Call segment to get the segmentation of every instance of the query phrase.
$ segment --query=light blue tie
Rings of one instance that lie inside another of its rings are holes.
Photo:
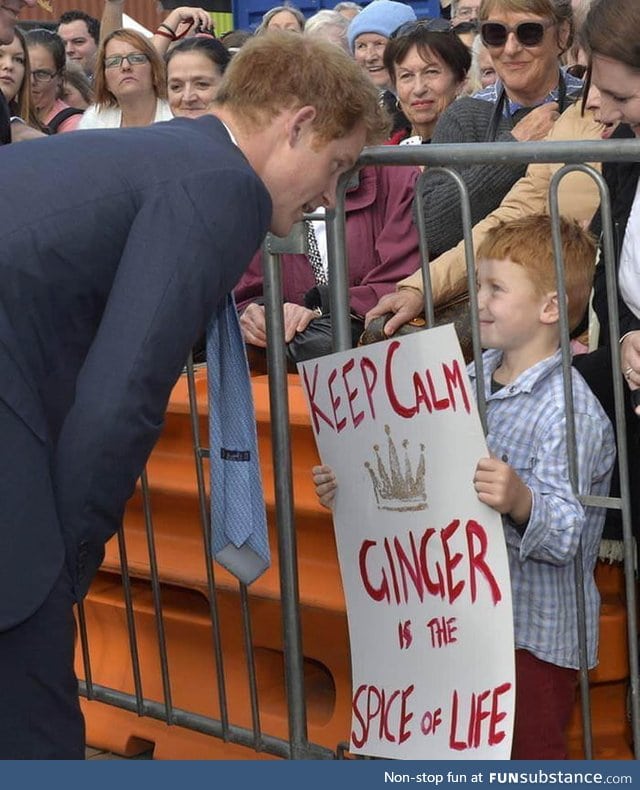
[[[245,584],[250,584],[270,566],[270,553],[258,451],[254,408],[245,348],[233,297],[229,294],[224,304],[209,324],[206,343],[209,403],[209,436],[210,450],[212,547],[214,558]]]

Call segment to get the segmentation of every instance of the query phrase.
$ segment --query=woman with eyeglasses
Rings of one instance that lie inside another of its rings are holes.
[[[95,104],[87,109],[79,125],[79,129],[134,127],[145,126],[155,122],[170,120],[173,116],[166,98],[167,94],[165,70],[163,60],[153,45],[145,37],[130,29],[122,29],[112,32],[102,43],[97,55],[95,75]]]
[[[480,30],[483,42],[491,54],[498,80],[472,97],[461,97],[442,114],[432,137],[433,143],[509,142],[542,140],[551,130],[560,113],[569,107],[582,89],[582,81],[561,71],[560,56],[570,46],[573,34],[572,0],[484,0],[479,11]],[[445,173],[432,172],[424,180],[422,193],[429,255],[432,260],[454,247],[463,237],[461,210],[458,187]],[[496,209],[511,187],[525,174],[526,166],[493,164],[456,167],[469,189],[472,221],[474,225]],[[423,309],[423,287],[421,271],[398,283],[398,292],[385,297],[367,316],[367,321],[391,312],[395,314],[386,325],[386,333],[393,333],[398,327],[417,316]]]
[[[15,28],[13,41],[9,44],[0,44],[0,89],[9,106],[11,115],[20,117],[30,126],[38,130],[43,131],[35,110],[31,94],[30,65],[28,51],[24,35],[19,29]]]
[[[37,116],[43,128],[51,134],[74,131],[78,126],[83,111],[71,107],[62,100],[66,59],[64,41],[55,33],[42,27],[28,31],[25,35],[30,61],[31,92]]]

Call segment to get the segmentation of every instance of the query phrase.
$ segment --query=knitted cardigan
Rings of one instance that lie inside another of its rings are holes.
[[[462,238],[462,220],[458,187],[451,177],[441,172],[428,172],[424,182],[423,195],[429,257],[433,259],[456,245]],[[526,165],[502,165],[497,162],[489,165],[457,166],[453,160],[451,165],[463,178],[467,186],[471,205],[472,225],[477,223],[497,207],[515,182],[525,174]],[[495,107],[493,103],[469,97],[462,97],[453,102],[440,117],[430,143],[469,143],[486,141],[488,127]],[[517,142],[511,133],[513,124],[510,118],[503,116],[499,123],[495,140],[499,142]]]

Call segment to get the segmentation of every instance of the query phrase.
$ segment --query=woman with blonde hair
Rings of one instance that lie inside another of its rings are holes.
[[[127,29],[113,31],[103,42],[97,56],[95,76],[95,104],[86,110],[78,128],[83,129],[145,126],[155,122],[169,120],[173,117],[168,103],[164,62],[152,43],[135,31]]]

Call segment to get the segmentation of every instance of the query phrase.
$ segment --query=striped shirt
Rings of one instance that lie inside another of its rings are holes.
[[[588,656],[589,668],[596,665],[600,598],[594,578],[594,571],[606,511],[602,508],[583,507],[573,493],[569,477],[562,367],[560,351],[523,372],[516,380],[491,394],[492,375],[500,363],[502,352],[494,349],[483,355],[488,429],[487,444],[492,453],[514,469],[533,494],[531,514],[522,536],[506,515],[503,519],[511,577],[516,648],[525,648],[541,660],[563,667],[579,668],[578,641],[573,560],[582,537]],[[609,419],[581,375],[572,368],[572,382],[576,432],[579,493],[607,496],[615,457],[614,435]],[[475,384],[475,367],[473,362],[467,370]]]
[[[484,88],[474,94],[472,98],[479,99],[496,104],[503,87],[502,82],[498,79],[495,83]],[[566,88],[566,95],[569,97],[574,97],[582,91],[583,85],[583,81],[569,73],[563,72]],[[525,106],[509,100],[505,102],[504,115],[510,116]],[[559,98],[559,91],[557,86],[538,104],[557,102]]]

